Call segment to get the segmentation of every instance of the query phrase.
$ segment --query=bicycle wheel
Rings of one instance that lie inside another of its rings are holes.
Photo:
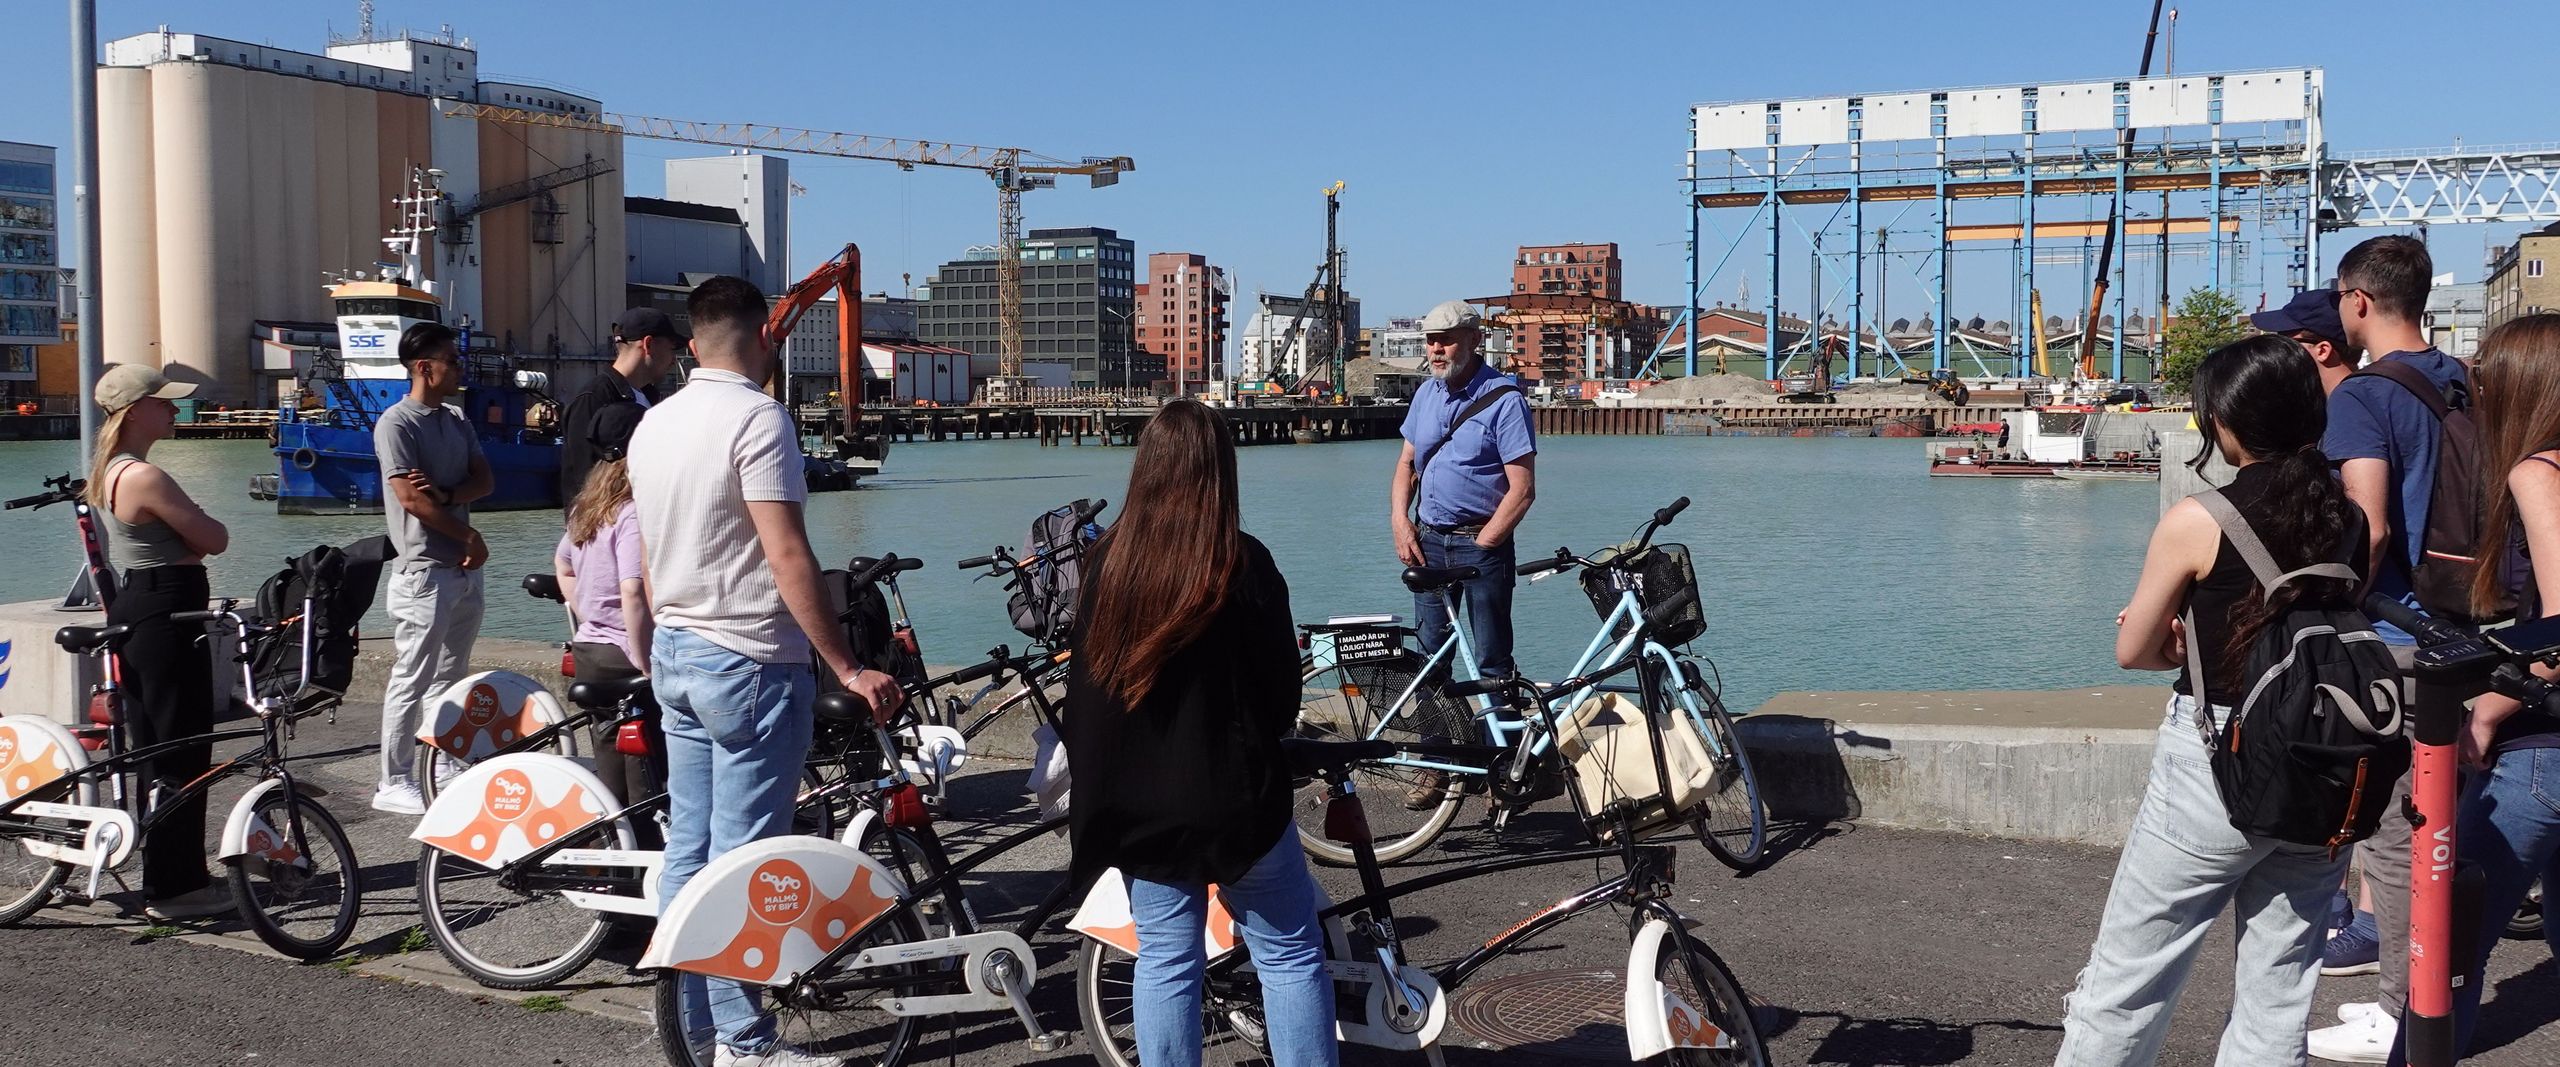
[[[902,1061],[915,1037],[920,1019],[892,1015],[879,1006],[882,1001],[926,992],[924,986],[893,981],[864,988],[831,989],[823,976],[803,990],[761,989],[758,1014],[770,1023],[779,1041],[816,1055],[840,1057],[850,1064],[896,1064]],[[714,1067],[715,1050],[700,977],[670,968],[657,972],[652,1016],[663,1053],[674,1067]],[[880,924],[861,942],[865,947],[923,940],[925,935],[911,911],[899,911]],[[935,965],[904,964],[841,977],[870,979],[916,977],[936,969]],[[697,1012],[689,1026],[686,1009],[689,1001]]]
[[[1657,700],[1653,706],[1690,715],[1705,740],[1715,771],[1705,808],[1691,824],[1694,833],[1720,862],[1737,871],[1752,871],[1764,859],[1767,825],[1766,808],[1747,752],[1717,691],[1703,687],[1690,691],[1703,707],[1703,714],[1689,713],[1674,692]]]
[[[69,865],[38,856],[26,848],[23,840],[0,841],[0,925],[11,925],[24,920],[52,902],[55,893],[71,873]]]
[[[1136,1067],[1140,1062],[1134,1023],[1134,956],[1089,937],[1079,948],[1076,982],[1079,1018],[1087,1047],[1095,1061],[1108,1067]],[[1271,1064],[1258,985],[1247,968],[1227,969],[1224,977],[1204,982],[1201,1064],[1225,1067],[1254,1067]]]
[[[550,987],[577,973],[591,961],[610,933],[612,919],[605,913],[582,909],[551,889],[523,890],[502,885],[500,873],[430,845],[421,847],[417,878],[417,903],[431,942],[449,961],[479,984],[497,989],[518,990]],[[601,823],[576,831],[568,848],[617,848],[617,826],[628,832],[628,822]]]
[[[1703,942],[1675,925],[1677,951],[1667,949],[1657,955],[1656,976],[1668,1001],[1703,1014],[1706,1022],[1733,1038],[1733,1049],[1672,1049],[1652,1061],[1682,1067],[1767,1067],[1769,1060],[1751,1005],[1730,970]]]
[[[231,861],[230,880],[235,901],[243,918],[262,941],[280,953],[309,962],[330,957],[352,935],[358,918],[361,866],[339,823],[312,797],[275,790],[260,796],[255,812],[261,822],[282,838],[278,848],[290,848],[300,854],[296,862],[277,862],[261,854],[253,837],[251,853]]]
[[[1408,665],[1395,662],[1349,666],[1334,664],[1315,666],[1311,659],[1302,677],[1298,736],[1327,740],[1474,741],[1480,737],[1472,706],[1425,687],[1414,689],[1412,701],[1396,703],[1415,679]],[[1481,775],[1463,775],[1393,764],[1354,764],[1350,769],[1351,784],[1363,796],[1379,862],[1394,863],[1416,854],[1445,832],[1469,791],[1480,783]],[[1307,782],[1296,791],[1293,816],[1310,859],[1329,866],[1348,867],[1355,862],[1350,848],[1324,837],[1327,798],[1320,782]]]

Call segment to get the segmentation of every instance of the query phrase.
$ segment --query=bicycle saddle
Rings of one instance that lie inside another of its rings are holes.
[[[1469,565],[1448,567],[1408,567],[1402,573],[1402,581],[1412,592],[1423,593],[1446,588],[1478,577],[1480,572],[1477,567]]]
[[[103,648],[114,648],[129,634],[129,626],[124,623],[100,627],[68,626],[59,628],[55,635],[55,642],[66,651],[75,655],[91,655]]]
[[[561,602],[564,598],[555,575],[548,573],[534,573],[525,575],[522,586],[527,593],[538,598]]]
[[[822,694],[817,697],[813,707],[814,717],[818,723],[833,726],[857,726],[870,724],[873,718],[871,706],[863,697],[847,692],[836,691]]]
[[[1310,776],[1341,769],[1355,763],[1381,760],[1395,755],[1399,749],[1396,744],[1384,740],[1332,741],[1304,738],[1283,738],[1280,742],[1283,754],[1297,773]]]
[[[645,699],[652,691],[651,679],[645,676],[635,676],[622,679],[574,682],[568,689],[568,699],[574,704],[589,708],[612,708],[627,700],[638,698]]]

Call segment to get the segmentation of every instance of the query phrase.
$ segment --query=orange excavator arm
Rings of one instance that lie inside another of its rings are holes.
[[[789,338],[801,317],[832,290],[837,295],[837,362],[838,392],[847,440],[859,437],[861,305],[861,260],[858,245],[848,243],[838,255],[823,263],[781,295],[770,313],[764,331],[768,343],[787,361]]]

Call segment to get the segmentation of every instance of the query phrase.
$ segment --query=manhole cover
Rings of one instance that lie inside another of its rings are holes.
[[[1628,1050],[1621,1016],[1626,982],[1612,971],[1548,970],[1501,976],[1466,985],[1451,1002],[1450,1021],[1486,1047],[1569,1059],[1624,1063]]]

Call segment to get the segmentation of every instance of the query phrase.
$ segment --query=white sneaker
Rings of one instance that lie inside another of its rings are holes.
[[[2341,1022],[2352,1022],[2370,1015],[2378,1014],[2381,1010],[2378,1002],[2348,1002],[2339,1006],[2335,1014]]]
[[[205,918],[228,914],[236,910],[234,898],[227,887],[218,884],[206,886],[171,898],[147,902],[144,909],[147,916],[156,920],[168,921]]]
[[[371,802],[372,809],[389,813],[415,816],[424,814],[425,808],[421,793],[413,782],[405,780],[380,783]]]
[[[778,1042],[759,1055],[740,1052],[726,1045],[719,1046],[715,1055],[714,1067],[845,1067],[846,1061],[839,1057],[814,1054]]]
[[[2341,1063],[2380,1064],[2387,1062],[2389,1051],[2398,1033],[2398,1020],[2372,1010],[2352,1020],[2334,1026],[2311,1031],[2308,1036],[2308,1052],[2312,1058]]]

